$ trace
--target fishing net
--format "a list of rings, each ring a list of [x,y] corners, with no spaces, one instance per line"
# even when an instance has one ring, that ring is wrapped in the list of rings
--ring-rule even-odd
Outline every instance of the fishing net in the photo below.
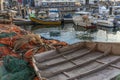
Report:
[[[4,56],[9,54],[10,52],[9,46],[8,48],[5,44],[0,44],[0,58]]]
[[[3,58],[4,63],[3,63],[8,72],[15,73],[13,72],[18,72],[22,70],[26,67],[27,67],[27,62],[21,59],[15,58],[11,56],[7,56]]]
[[[17,34],[13,32],[9,33],[4,32],[0,33],[0,38],[12,37],[16,35]]]
[[[9,73],[1,78],[1,80],[33,80],[34,76],[35,77],[33,72],[35,71],[33,71],[29,68],[25,68],[24,70],[14,73],[15,74]]]
[[[1,44],[0,43],[0,47],[6,46],[7,45]]]
[[[2,77],[1,78],[0,80],[6,80],[11,79],[9,78],[13,75],[10,73],[8,73]]]
[[[3,64],[2,66],[1,64],[0,69],[0,80],[1,80],[2,77],[7,74],[7,72]]]
[[[116,80],[120,80],[120,75],[119,75],[114,79]]]
[[[7,73],[3,76],[2,76],[0,80],[33,80],[34,76],[35,78],[35,73],[32,67],[28,65],[29,64],[25,61],[21,59],[16,58],[11,56],[7,56],[3,58],[4,63],[3,64],[5,68],[4,72],[6,69]]]

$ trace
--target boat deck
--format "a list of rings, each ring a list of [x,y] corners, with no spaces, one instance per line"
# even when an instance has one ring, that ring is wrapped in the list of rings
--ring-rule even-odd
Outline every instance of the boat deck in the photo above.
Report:
[[[105,51],[103,52],[96,49],[96,44],[91,48],[86,47],[76,44],[72,46],[71,46],[68,48],[58,50],[54,51],[54,50],[43,53],[45,54],[40,54],[34,55],[34,56],[33,60],[35,64],[34,64],[38,70],[36,70],[38,75],[39,75],[39,78],[46,78],[48,80],[110,80],[119,74],[120,74],[120,56],[109,54],[111,50],[111,48],[109,48]]]

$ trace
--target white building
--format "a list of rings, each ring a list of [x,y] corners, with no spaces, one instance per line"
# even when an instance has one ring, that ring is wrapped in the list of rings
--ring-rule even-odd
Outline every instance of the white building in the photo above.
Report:
[[[35,3],[36,6],[40,6],[42,2],[78,2],[78,0],[34,0],[35,2]]]

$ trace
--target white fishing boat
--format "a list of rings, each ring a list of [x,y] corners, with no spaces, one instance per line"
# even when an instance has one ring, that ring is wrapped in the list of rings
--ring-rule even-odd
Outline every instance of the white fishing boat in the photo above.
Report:
[[[103,27],[112,28],[113,27],[113,23],[108,20],[97,20],[97,25]]]
[[[104,18],[106,17],[101,18],[96,21],[97,22],[96,25],[98,26],[110,28],[113,28],[115,26],[113,24],[114,16],[110,16],[108,17]]]
[[[92,28],[96,26],[94,24],[95,22],[93,18],[90,14],[90,12],[75,12],[75,14],[73,16],[73,21],[75,25],[83,27]]]

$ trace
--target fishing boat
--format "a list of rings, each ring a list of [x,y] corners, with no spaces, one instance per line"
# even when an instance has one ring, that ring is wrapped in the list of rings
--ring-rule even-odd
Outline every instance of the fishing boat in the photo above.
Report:
[[[45,52],[39,54],[35,54],[32,59],[33,61],[34,68],[40,80],[44,79],[47,80],[111,80],[116,76],[120,74],[120,43],[113,43],[95,42],[80,42],[78,43],[72,44],[56,50],[53,50]]]
[[[94,20],[92,16],[91,17],[89,12],[75,12],[75,14],[73,16],[73,21],[75,25],[89,29],[95,28],[97,27],[93,24],[95,24]]]
[[[39,19],[32,17],[30,17],[30,20],[36,23],[46,25],[61,25],[61,21],[59,20],[51,20],[43,19]]]
[[[95,23],[99,26],[109,28],[113,28],[113,23],[107,20],[97,20],[97,23]]]
[[[46,25],[60,25],[61,24],[61,20],[60,19],[55,17],[53,18],[49,16],[48,15],[46,12],[42,11],[43,12],[38,12],[38,16],[36,16],[33,14],[30,15],[30,20],[36,23]],[[52,13],[51,12],[51,14],[52,14]]]
[[[114,16],[104,17],[105,16],[101,17],[101,18],[96,20],[96,25],[99,26],[109,28],[113,28],[115,26],[113,24]]]
[[[114,24],[113,23],[115,18],[117,20],[116,27],[120,27],[119,24],[120,26],[120,15],[108,15],[106,16],[101,16],[100,18],[96,19],[96,25],[99,27],[110,28],[114,28]]]

